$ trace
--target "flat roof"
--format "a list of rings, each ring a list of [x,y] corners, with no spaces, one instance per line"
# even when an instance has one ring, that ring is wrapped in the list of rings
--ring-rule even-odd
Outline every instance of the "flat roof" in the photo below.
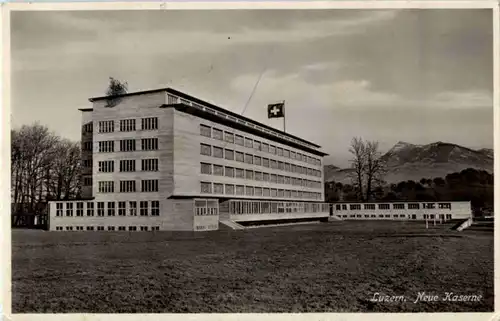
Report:
[[[321,146],[309,141],[274,128],[261,123],[254,120],[233,112],[212,104],[208,102],[195,97],[184,93],[179,91],[172,88],[163,88],[144,91],[134,92],[120,95],[110,96],[104,96],[89,98],[89,102],[93,102],[110,98],[123,97],[155,93],[163,91],[191,101],[195,103],[200,104],[213,109],[220,112],[226,113],[231,116],[238,118],[272,131],[277,132],[283,135],[311,145],[317,148],[321,148]]]

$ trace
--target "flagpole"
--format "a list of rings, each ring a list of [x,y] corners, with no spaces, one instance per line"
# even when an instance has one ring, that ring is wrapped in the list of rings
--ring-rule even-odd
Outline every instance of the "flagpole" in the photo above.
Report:
[[[283,131],[286,132],[286,119],[285,104],[285,100],[283,100]]]

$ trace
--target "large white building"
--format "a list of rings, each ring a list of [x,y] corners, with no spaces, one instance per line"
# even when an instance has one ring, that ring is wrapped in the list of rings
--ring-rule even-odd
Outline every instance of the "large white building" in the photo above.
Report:
[[[326,154],[320,150],[320,146],[231,112],[173,89],[168,88],[127,94],[117,97],[110,104],[109,97],[91,98],[92,108],[82,109],[82,132],[83,192],[84,200],[49,203],[49,230],[183,230],[198,231],[218,229],[220,222],[234,228],[242,224],[261,222],[273,222],[328,219],[330,206],[324,203],[323,158]]]

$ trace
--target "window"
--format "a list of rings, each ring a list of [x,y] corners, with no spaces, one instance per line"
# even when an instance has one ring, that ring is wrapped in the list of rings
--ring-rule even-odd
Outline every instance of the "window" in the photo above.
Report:
[[[254,156],[254,164],[260,166],[262,163],[262,158],[259,156]]]
[[[244,146],[244,137],[239,135],[235,135],[235,144],[242,146]]]
[[[263,173],[263,181],[268,182],[270,180],[270,176],[269,173]]]
[[[286,149],[284,149],[283,152],[283,156],[287,158],[290,158],[290,151]]]
[[[127,230],[132,231],[137,231],[137,227],[135,226],[129,226],[129,229]]]
[[[214,194],[224,194],[224,185],[219,183],[215,183],[213,184],[214,190]]]
[[[254,174],[252,170],[245,170],[245,178],[248,179],[253,179],[253,174]]]
[[[276,147],[272,145],[269,145],[269,153],[274,154],[276,154]]]
[[[72,231],[73,229],[73,227],[69,226],[67,226],[66,229],[68,231]]]
[[[120,131],[124,132],[135,131],[136,129],[136,120],[134,119],[127,119],[123,120],[120,120]]]
[[[159,231],[159,226],[152,226],[151,229],[153,231]]]
[[[141,124],[142,130],[157,130],[158,128],[158,118],[156,117],[150,117],[148,118],[142,118],[141,120]]]
[[[283,198],[284,196],[284,190],[282,189],[278,189],[278,191],[277,196]]]
[[[98,192],[101,193],[113,193],[114,191],[114,181],[100,181],[98,185]]]
[[[277,197],[277,189],[271,189],[271,197]]]
[[[204,144],[200,144],[200,154],[203,155],[211,156],[211,146],[209,145]]]
[[[440,203],[439,202],[438,207],[441,209],[451,209],[451,203]]]
[[[99,231],[103,231],[104,229],[104,227],[102,226],[98,226],[97,229]]]
[[[261,142],[254,140],[253,144],[253,148],[260,151],[261,149]]]
[[[277,169],[277,161],[275,160],[270,160],[270,168],[273,169]]]
[[[179,98],[175,96],[168,94],[167,95],[167,103],[170,104],[177,104]]]
[[[268,188],[263,188],[263,196],[265,197],[269,197],[270,195],[270,189]]]
[[[262,172],[260,172],[256,171],[255,174],[255,180],[260,181],[262,181]]]
[[[83,177],[83,185],[86,186],[91,186],[92,184],[92,177],[86,176],[88,177]]]
[[[113,226],[108,226],[107,229],[109,231],[114,231],[115,229],[115,227]]]
[[[244,178],[244,170],[239,168],[236,168],[235,171],[235,177],[238,178]]]
[[[212,193],[211,188],[211,183],[209,182],[201,182],[201,193],[208,194]]]
[[[148,227],[146,226],[141,226],[140,229],[140,231],[148,231]]]
[[[233,143],[234,143],[234,135],[233,133],[225,132],[224,134],[224,138],[226,142]]]
[[[94,227],[92,226],[87,226],[86,229],[88,231],[93,231],[94,229]]]
[[[393,204],[393,209],[405,209],[405,204]]]
[[[390,204],[378,204],[378,208],[381,209],[386,210],[390,209]]]
[[[99,161],[98,164],[98,171],[101,172],[113,172],[114,170],[114,161]]]
[[[225,167],[225,176],[228,177],[234,177],[234,168],[232,167]]]
[[[83,216],[83,207],[84,203],[82,202],[77,202],[76,205],[76,216]]]
[[[144,192],[158,192],[158,180],[141,180],[141,191]]]
[[[159,201],[151,201],[151,216],[159,216],[160,212],[160,208]]]
[[[244,195],[244,186],[242,185],[237,185],[236,188],[236,195]]]
[[[367,210],[375,210],[375,204],[364,204],[364,209]]]
[[[219,140],[223,140],[223,131],[215,128],[213,128],[213,138]]]
[[[148,216],[148,201],[140,201],[140,216]]]
[[[118,231],[125,231],[126,229],[126,227],[124,226],[118,226]]]
[[[92,167],[92,160],[83,160],[82,163],[83,167],[89,168]]]
[[[214,163],[213,168],[213,174],[219,176],[224,176],[224,167],[221,165],[215,165]]]
[[[110,120],[112,121],[99,121],[98,126],[99,124],[99,133],[105,133],[114,132],[114,121]]]
[[[296,159],[296,152],[292,151],[290,151],[290,158],[292,159]]]
[[[134,180],[127,180],[123,181],[120,181],[120,192],[136,192],[136,181]]]
[[[433,203],[425,203],[423,204],[422,204],[424,209],[433,209],[435,208],[435,204]]]
[[[239,162],[244,162],[244,153],[240,152],[235,152],[235,160]]]
[[[262,143],[262,151],[267,153],[268,151],[269,153],[269,144],[265,143]]]
[[[105,203],[103,202],[97,202],[97,216],[104,216],[104,211]]]
[[[219,147],[213,146],[213,157],[222,158],[223,158],[223,148]]]
[[[82,146],[82,150],[87,151],[92,151],[92,144],[94,143],[90,142],[83,142]]]
[[[361,210],[361,205],[359,204],[351,204],[350,206],[350,210]]]
[[[126,214],[126,203],[125,201],[122,201],[118,202],[118,215],[121,216],[125,216]]]
[[[262,161],[262,165],[265,167],[269,168],[270,164],[269,166],[269,159],[267,158],[263,158]]]
[[[276,151],[277,149],[277,155],[279,156],[283,156],[283,148],[277,147]]]
[[[280,170],[284,170],[284,163],[280,161],[278,161],[278,169]]]
[[[251,138],[245,137],[245,147],[249,148],[253,148],[253,140]]]
[[[280,184],[284,184],[284,176],[280,175],[278,175],[277,178],[277,183]]]
[[[228,160],[234,160],[234,151],[229,149],[225,149],[225,159]]]
[[[129,215],[132,216],[137,216],[137,202],[135,201],[129,201]]]
[[[87,216],[94,216],[94,203],[92,202],[87,202]]]
[[[66,203],[66,216],[73,216],[73,203]]]
[[[91,122],[88,123],[83,126],[83,131],[86,133],[92,133],[93,131],[93,123]]]
[[[230,195],[234,195],[235,191],[234,189],[234,185],[230,184],[226,184],[225,187],[225,194]]]
[[[245,163],[249,164],[253,164],[253,155],[251,154],[245,154]]]
[[[411,203],[409,204],[408,205],[408,209],[418,209],[420,208],[420,204],[416,203]]]
[[[136,141],[133,139],[127,139],[125,140],[120,140],[120,151],[124,152],[129,151],[135,151],[136,149]]]
[[[108,202],[108,216],[115,216],[115,202]]]
[[[63,216],[63,203],[56,203],[56,216]]]
[[[211,127],[204,125],[200,125],[200,135],[203,136],[211,138]]]
[[[120,160],[120,172],[134,172],[135,170],[135,160]]]
[[[277,183],[277,175],[275,174],[271,174],[270,177],[270,182],[273,183]]]
[[[201,174],[210,174],[208,175],[212,174],[212,170],[211,169],[212,165],[207,163],[201,163]]]
[[[141,139],[141,149],[144,150],[158,150],[158,138],[145,138]]]
[[[114,152],[114,141],[100,141],[99,144],[99,152]]]
[[[246,195],[249,196],[253,196],[254,194],[254,188],[250,186],[246,186],[245,191],[246,189]]]

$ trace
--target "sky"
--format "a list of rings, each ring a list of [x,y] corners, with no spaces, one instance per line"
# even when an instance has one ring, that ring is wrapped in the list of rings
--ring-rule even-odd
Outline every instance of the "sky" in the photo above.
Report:
[[[344,167],[349,165],[349,143],[354,136],[378,142],[383,153],[399,141],[425,145],[437,141],[450,142],[476,149],[493,147],[493,30],[491,9],[447,9],[359,10],[335,9],[331,10],[248,10],[208,11],[204,10],[122,11],[13,12],[11,18],[11,53],[12,87],[11,126],[15,128],[38,121],[62,136],[74,140],[80,139],[80,108],[92,107],[88,99],[105,94],[109,76],[128,82],[129,92],[167,87],[171,87],[281,130],[283,119],[267,119],[267,104],[285,100],[287,132],[319,144],[328,155],[324,163]]]

